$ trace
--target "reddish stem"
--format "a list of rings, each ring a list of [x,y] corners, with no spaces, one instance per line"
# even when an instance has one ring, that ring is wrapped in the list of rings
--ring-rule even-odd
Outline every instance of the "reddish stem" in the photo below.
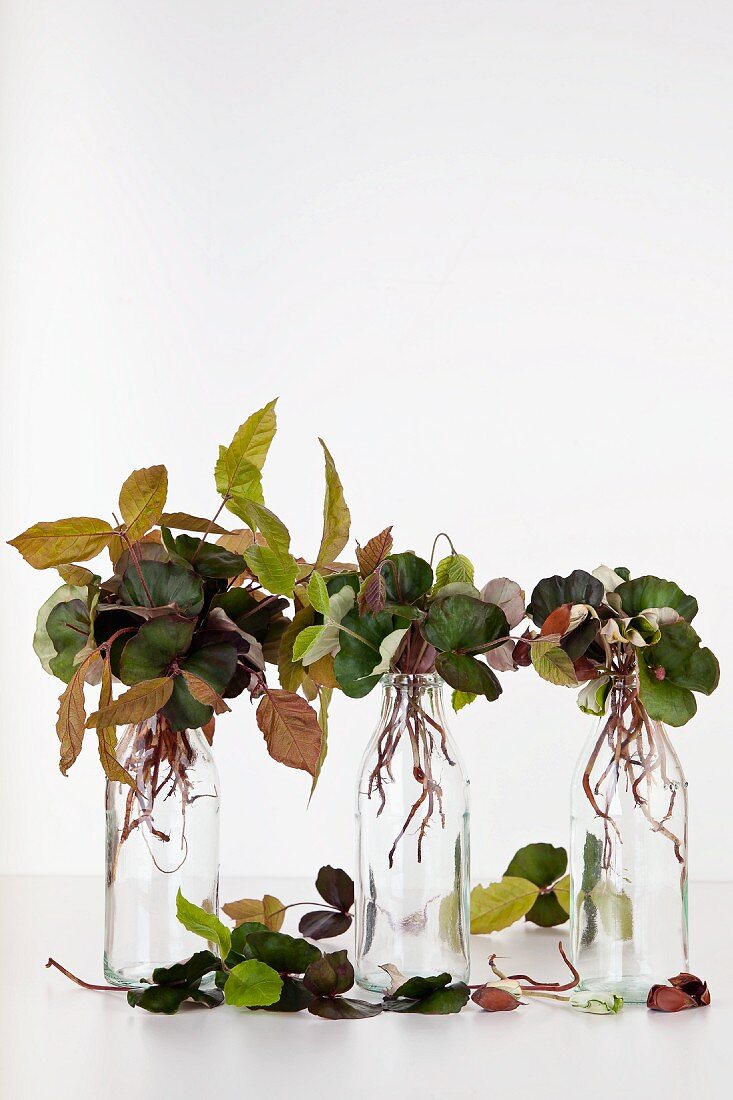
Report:
[[[135,987],[131,986],[120,986],[105,984],[94,984],[88,983],[72,973],[55,960],[50,957],[45,965],[46,968],[54,967],[58,970],[74,983],[85,989],[96,991],[109,991],[124,992]]]

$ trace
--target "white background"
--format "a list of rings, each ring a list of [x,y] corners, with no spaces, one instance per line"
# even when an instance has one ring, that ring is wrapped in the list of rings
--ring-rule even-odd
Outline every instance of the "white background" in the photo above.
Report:
[[[398,547],[426,553],[441,528],[476,562],[479,581],[507,573],[530,590],[539,577],[604,562],[675,579],[701,603],[696,627],[723,664],[723,685],[675,739],[690,781],[693,878],[731,878],[729,805],[732,752],[728,687],[730,570],[731,168],[733,7],[722,0],[576,0],[327,2],[6,0],[0,6],[0,335],[2,355],[2,537],[8,539],[38,519],[111,513],[120,483],[133,468],[164,461],[171,471],[170,507],[210,515],[216,505],[212,472],[216,451],[248,414],[279,393],[279,432],[266,468],[266,501],[291,527],[295,552],[312,556],[321,534],[322,434],[336,457],[360,542],[392,522]],[[30,647],[36,610],[57,583],[6,548],[0,552],[2,606],[0,872],[98,874],[103,860],[102,778],[91,741],[66,781],[58,773],[54,722],[59,683],[44,675]],[[223,778],[223,871],[230,875],[311,875],[325,861],[352,866],[352,788],[358,760],[376,716],[378,699],[333,706],[329,755],[317,796],[306,813],[309,778],[271,762],[245,699],[218,726],[216,751]],[[473,783],[474,878],[500,874],[516,846],[537,839],[566,843],[569,776],[588,729],[571,692],[549,686],[527,670],[504,678],[505,694],[495,705],[479,702],[452,721]]]

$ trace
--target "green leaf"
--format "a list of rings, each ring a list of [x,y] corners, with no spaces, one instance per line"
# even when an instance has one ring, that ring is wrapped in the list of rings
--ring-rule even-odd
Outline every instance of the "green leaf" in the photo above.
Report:
[[[644,648],[638,660],[639,696],[650,717],[673,726],[683,725],[696,713],[697,707],[693,691],[709,694],[717,687],[719,676],[718,662],[710,650],[699,646],[699,638],[693,628],[683,621],[661,627],[661,638],[658,644]]]
[[[127,536],[132,543],[136,542],[153,526],[157,524],[160,520],[167,496],[168,480],[167,470],[163,464],[133,471],[122,486],[119,497],[119,505],[122,517],[127,529]]]
[[[75,669],[75,657],[87,645],[91,630],[91,617],[85,600],[75,599],[68,602],[57,604],[49,613],[46,624],[46,630],[57,654],[50,660],[49,667],[52,673],[64,682],[68,683]]]
[[[328,710],[333,693],[333,687],[320,687],[319,692],[319,700],[318,721],[322,731],[322,740],[321,749],[312,782],[308,805],[313,796],[326,758],[328,747]]]
[[[583,854],[583,869],[581,887],[583,893],[589,895],[600,880],[603,843],[601,839],[590,832],[586,832]]]
[[[452,695],[452,705],[454,712],[458,712],[466,706],[474,702],[477,697],[478,697],[476,693],[461,691],[454,688]]]
[[[643,576],[624,582],[615,589],[616,595],[620,597],[623,610],[627,616],[634,616],[648,609],[655,608],[669,607],[676,611],[690,624],[699,609],[695,598],[684,593],[676,583],[651,576]]]
[[[565,872],[567,867],[567,853],[564,848],[545,843],[533,843],[519,849],[509,864],[504,874],[507,876],[525,879],[533,883],[540,888],[547,888],[557,881]]]
[[[300,661],[307,655],[308,651],[321,637],[326,629],[322,624],[321,626],[310,626],[303,629],[296,638],[293,646],[292,657],[294,661]]]
[[[76,517],[52,522],[38,522],[8,543],[15,547],[29,564],[38,570],[88,560],[97,556],[108,544],[114,533],[109,523],[103,520],[87,517]]]
[[[540,640],[532,643],[530,648],[532,664],[540,676],[551,683],[562,686],[577,686],[578,682],[573,663],[569,655],[553,641],[549,640],[545,641]]]
[[[289,558],[290,534],[284,523],[272,512],[262,504],[249,500],[234,499],[228,502],[227,507],[247,523],[254,534],[259,530],[264,537],[270,550],[285,561]]]
[[[471,891],[471,934],[483,934],[498,931],[508,927],[529,912],[539,895],[539,888],[533,883],[523,878],[505,877],[499,882],[491,884],[487,887],[477,886]]]
[[[307,588],[308,599],[315,610],[326,617],[329,612],[329,593],[323,578],[318,572],[313,572]]]
[[[439,650],[462,652],[479,649],[508,634],[509,628],[504,614],[498,607],[467,595],[451,595],[434,601],[422,626],[423,636]]]
[[[157,617],[144,622],[137,633],[125,644],[120,661],[120,677],[125,684],[131,685],[165,675],[173,659],[186,653],[190,647],[195,626],[195,620],[176,615]]]
[[[501,684],[494,673],[485,662],[471,656],[448,652],[438,654],[435,660],[436,670],[451,687],[464,694],[483,695],[490,701],[495,701],[502,692]]]
[[[390,554],[386,559],[381,571],[385,581],[387,602],[400,604],[413,604],[429,591],[433,582],[433,572],[428,562],[411,553]]]
[[[33,640],[33,647],[45,671],[51,675],[55,674],[51,666],[51,662],[57,655],[57,649],[48,633],[47,625],[50,614],[56,606],[72,601],[86,601],[87,595],[87,588],[69,584],[65,584],[56,589],[39,610],[37,617],[35,634]],[[85,644],[85,639],[80,636],[81,643],[80,648]]]
[[[595,608],[600,607],[605,594],[604,586],[600,581],[584,570],[576,570],[566,577],[556,575],[541,580],[534,589],[527,612],[537,626],[542,626],[548,615],[559,607],[565,604],[587,604]]]
[[[219,958],[210,951],[204,950],[196,953],[186,961],[178,963],[166,968],[160,967],[153,970],[152,976],[153,984],[166,986],[182,985],[187,986],[199,981],[206,975],[218,969],[221,964]]]
[[[323,529],[321,543],[316,559],[316,568],[335,561],[348,542],[350,526],[350,513],[344,497],[343,488],[332,457],[323,440],[319,439],[324,453],[326,486],[323,510]]]
[[[250,491],[255,491],[257,476],[262,470],[272,441],[275,435],[277,426],[275,408],[277,398],[261,409],[251,415],[237,430],[228,447],[219,447],[219,457],[215,469],[216,488],[223,497],[234,492],[245,493],[250,485]]]
[[[444,988],[451,983],[451,975],[445,971],[439,975],[426,977],[418,976],[410,978],[397,988],[391,996],[394,998],[423,999],[437,990]]]
[[[294,615],[293,620],[286,628],[281,637],[278,652],[278,675],[282,688],[287,691],[296,692],[301,685],[305,674],[302,665],[293,661],[293,648],[296,639],[303,629],[313,625],[314,617],[314,611],[312,607],[305,607]]]
[[[321,958],[321,950],[303,939],[298,939],[282,933],[266,931],[250,933],[246,940],[245,953],[249,958],[253,958],[265,963],[281,974],[303,974],[311,964]]]
[[[554,885],[554,892],[558,901],[565,913],[569,915],[570,911],[570,876],[566,875]]]
[[[139,1007],[153,1013],[171,1015],[176,1014],[183,1003],[190,999],[211,1008],[221,1004],[223,999],[219,991],[203,992],[196,986],[177,986],[151,985],[142,988],[129,990],[127,994],[128,1004],[133,1007]]]
[[[233,644],[221,643],[204,646],[179,661],[179,666],[184,675],[175,677],[173,692],[163,711],[164,715],[174,731],[204,727],[210,720],[214,711],[212,705],[196,698],[190,689],[185,677],[186,673],[202,678],[220,697],[235,674],[237,663],[237,651]]]
[[[123,604],[134,607],[147,607],[151,606],[158,608],[170,606],[185,615],[197,615],[203,606],[204,598],[203,586],[199,578],[189,569],[175,563],[152,560],[143,560],[138,564],[148,590],[147,593],[143,585],[136,567],[132,565],[125,571],[119,590],[119,595]],[[148,591],[152,599],[148,599]]]
[[[283,979],[283,988],[279,1000],[272,1005],[264,1006],[264,1011],[285,1012],[297,1012],[306,1009],[312,1000],[312,995],[304,986],[302,980],[285,975]]]
[[[230,579],[236,577],[245,570],[245,560],[242,555],[231,552],[221,545],[204,542],[197,538],[182,533],[173,541],[174,553],[187,562],[198,575],[210,579]]]
[[[274,1004],[279,1000],[283,987],[283,981],[279,974],[269,966],[255,959],[250,959],[236,965],[230,972],[224,990],[226,1003],[233,1006],[250,1008],[268,1006]]]
[[[620,941],[627,942],[633,939],[633,911],[632,900],[626,892],[615,889],[609,882],[596,885],[590,895],[600,915],[603,928],[606,934],[616,942]]]
[[[292,597],[298,567],[295,559],[291,554],[282,555],[265,546],[253,545],[245,554],[246,563],[265,589],[272,593]]]
[[[438,990],[419,1000],[398,1000],[394,1002],[385,1002],[384,1007],[391,1011],[431,1015],[441,1015],[459,1013],[468,1002],[470,995],[469,987],[465,983],[459,982]]]
[[[380,679],[379,675],[372,675],[372,671],[380,657],[379,648],[382,642],[394,629],[392,616],[384,612],[374,615],[366,615],[360,616],[356,610],[352,610],[341,620],[341,625],[348,629],[339,633],[340,649],[334,660],[334,671],[340,687],[347,696],[354,698],[361,698],[368,694]]]
[[[176,899],[176,913],[178,921],[189,931],[209,941],[218,945],[220,957],[224,960],[231,949],[231,935],[229,930],[218,918],[215,914],[208,912],[186,899],[179,888]]]
[[[160,677],[135,684],[119,697],[115,702],[94,712],[86,721],[86,728],[104,728],[115,725],[136,724],[152,716],[162,709],[171,697],[174,681],[168,677]],[[71,685],[76,678],[72,678]]]
[[[536,924],[541,927],[552,927],[564,923],[569,919],[569,915],[560,903],[554,891],[538,896],[533,908],[525,915],[525,921]]]
[[[445,585],[451,583],[461,583],[474,584],[474,566],[468,558],[461,554],[453,554],[441,560],[437,565],[435,571],[435,581],[433,587],[434,593]]]

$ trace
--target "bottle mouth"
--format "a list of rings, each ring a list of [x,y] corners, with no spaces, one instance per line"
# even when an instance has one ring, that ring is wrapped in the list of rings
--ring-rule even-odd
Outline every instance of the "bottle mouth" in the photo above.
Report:
[[[410,674],[404,673],[385,673],[381,678],[381,682],[384,687],[401,688],[421,688],[438,687],[442,685],[443,681],[437,672]]]

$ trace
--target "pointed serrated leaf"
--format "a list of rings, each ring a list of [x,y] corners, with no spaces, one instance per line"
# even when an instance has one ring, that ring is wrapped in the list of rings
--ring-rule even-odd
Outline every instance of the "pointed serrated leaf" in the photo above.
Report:
[[[110,524],[103,520],[89,517],[75,517],[51,522],[38,522],[8,543],[17,549],[28,563],[36,569],[43,569],[87,560],[97,556],[107,545],[114,533]]]
[[[477,886],[470,892],[471,934],[485,934],[501,930],[516,922],[530,910],[539,895],[539,887],[525,879],[510,877],[505,877],[500,882],[492,883],[487,887]]]
[[[262,899],[242,899],[224,904],[222,908],[223,912],[238,925],[245,923],[259,922],[272,931],[279,931],[283,924],[285,915],[283,903],[277,898],[266,893]]]
[[[60,698],[56,729],[60,744],[60,770],[65,776],[81,751],[85,727],[84,680],[87,670],[97,654],[92,653],[80,664]]]
[[[391,533],[392,525],[369,540],[362,549],[357,543],[356,557],[362,577],[367,577],[375,571],[381,562],[385,560],[392,551],[393,541]]]
[[[323,440],[319,439],[324,453],[326,486],[323,511],[323,532],[320,546],[316,559],[316,567],[335,561],[348,542],[351,516],[344,495],[342,486],[332,456]]]
[[[168,479],[166,466],[158,465],[133,471],[122,486],[119,497],[119,504],[122,517],[127,528],[127,536],[131,542],[135,542],[160,521],[167,495]]]
[[[160,677],[140,682],[131,687],[110,705],[93,713],[86,722],[87,728],[95,728],[138,723],[155,714],[164,707],[172,695],[174,680],[169,677]]]
[[[116,727],[112,725],[107,727],[98,727],[97,731],[100,762],[109,781],[124,784],[134,788],[135,782],[132,777],[119,762],[116,755],[116,746],[117,742]],[[109,657],[103,661],[102,676],[99,703],[99,710],[108,707],[112,701],[112,675]]]
[[[231,711],[231,709],[221,696],[202,678],[189,671],[184,669],[182,673],[189,691],[195,700],[203,705],[212,707],[217,715]]]
[[[321,750],[323,734],[315,712],[305,700],[293,693],[277,689],[269,689],[259,703],[256,714],[257,723],[265,738],[268,750],[272,758],[290,767],[306,771],[314,776]]]

